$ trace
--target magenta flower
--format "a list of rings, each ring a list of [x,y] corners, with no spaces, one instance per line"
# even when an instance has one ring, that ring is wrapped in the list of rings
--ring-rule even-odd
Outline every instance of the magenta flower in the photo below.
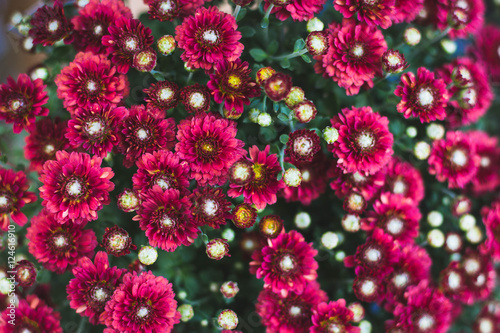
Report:
[[[365,23],[370,26],[379,26],[384,29],[386,29],[392,25],[391,15],[395,7],[395,0],[381,0],[375,1],[353,0],[334,0],[334,8],[340,12],[345,18],[350,18],[357,14],[358,20]]]
[[[483,250],[490,254],[496,261],[500,261],[500,201],[495,201],[497,202],[492,203],[490,207],[484,207],[481,212],[483,222],[486,228],[486,238],[485,242],[481,246]]]
[[[225,192],[220,188],[211,188],[208,187],[204,188],[196,188],[191,195],[193,218],[197,226],[203,226],[207,225],[213,228],[217,229],[226,224],[227,220],[232,218],[231,209],[231,204],[226,198]]]
[[[337,164],[331,170],[331,174],[329,178],[333,178],[329,186],[334,190],[337,197],[341,199],[345,198],[350,193],[354,191],[359,193],[368,201],[370,201],[378,194],[385,183],[385,170],[382,169],[371,175],[364,175],[358,172],[350,173],[343,173],[343,171]]]
[[[34,295],[28,295],[25,300],[24,298],[19,299],[19,303],[14,310],[14,319],[8,314],[12,314],[11,310],[8,308],[3,311],[0,316],[0,332],[5,333],[30,332],[40,332],[63,333],[60,323],[61,317],[60,313],[45,304],[45,302]],[[14,321],[14,325],[8,322],[13,319]]]
[[[346,302],[343,298],[336,301],[324,302],[319,303],[313,308],[312,325],[309,331],[311,333],[336,332],[351,333],[361,333],[360,328],[352,326],[350,322],[354,320],[354,315],[352,311],[346,307]]]
[[[52,45],[59,40],[64,39],[66,44],[70,43],[72,39],[71,33],[73,28],[71,23],[67,19],[64,13],[63,4],[59,1],[55,1],[53,7],[45,5],[37,9],[37,10],[33,15],[30,22],[31,27],[29,34],[33,39],[33,44],[41,44],[44,46]]]
[[[424,185],[422,177],[418,169],[408,162],[402,161],[398,158],[393,157],[386,167],[386,177],[384,191],[390,192],[394,194],[399,194],[406,198],[412,199],[417,205],[424,197]]]
[[[290,17],[295,21],[304,21],[312,19],[315,15],[321,12],[326,1],[327,0],[296,0],[292,1],[284,0],[286,1],[280,0],[276,1],[272,0],[266,0],[265,3],[264,8],[266,11],[271,3],[275,4],[275,6],[272,10],[271,13],[275,15],[280,21],[284,21]],[[284,3],[284,5],[279,5],[280,3]]]

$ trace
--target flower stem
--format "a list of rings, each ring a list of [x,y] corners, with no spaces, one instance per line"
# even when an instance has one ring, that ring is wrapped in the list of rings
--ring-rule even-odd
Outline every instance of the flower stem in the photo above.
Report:
[[[301,56],[309,51],[305,47],[304,49],[285,55],[279,56],[275,56],[277,57],[271,56],[270,58],[274,60],[290,59]]]
[[[192,80],[193,74],[194,72],[190,72],[187,78],[186,83],[186,84],[190,84],[188,83]]]
[[[78,328],[77,333],[84,333],[86,331],[85,328],[87,320],[87,318],[86,317],[82,317],[80,321],[79,327]]]
[[[269,26],[269,17],[271,12],[274,7],[274,4],[271,4],[268,8],[261,22],[261,26],[263,29],[267,29]]]
[[[279,162],[282,169],[282,172],[285,173],[284,160],[284,154],[286,153],[284,153],[286,145],[283,145],[283,147],[280,151],[279,158]]]
[[[234,10],[233,15],[233,16],[236,20],[240,11],[241,7],[240,5],[237,5]]]

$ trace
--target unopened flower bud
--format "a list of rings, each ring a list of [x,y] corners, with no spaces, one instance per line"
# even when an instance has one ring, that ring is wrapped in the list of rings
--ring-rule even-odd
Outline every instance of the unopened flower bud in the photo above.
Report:
[[[337,129],[329,126],[323,130],[323,137],[328,144],[332,144],[337,141],[339,137],[339,133]]]
[[[255,208],[245,202],[234,207],[232,214],[234,218],[232,218],[234,225],[238,228],[248,228],[254,225],[257,216],[257,212]]]
[[[264,84],[264,88],[265,92],[270,99],[275,102],[282,101],[289,93],[292,87],[292,80],[291,76],[281,73],[277,72],[267,79]]]
[[[467,231],[473,228],[476,224],[476,219],[473,215],[467,214],[463,215],[462,215],[459,220],[459,226],[461,230],[466,231]]]
[[[307,22],[307,26],[306,27],[308,32],[319,31],[320,31],[324,29],[324,24],[321,20],[316,17],[313,18]]]
[[[262,218],[259,224],[259,231],[261,235],[267,238],[272,239],[276,238],[281,232],[283,228],[283,220],[277,215],[267,215]]]
[[[314,56],[325,55],[328,51],[329,46],[328,39],[328,33],[321,31],[312,31],[306,39],[306,46],[309,53]]]
[[[467,231],[466,236],[467,240],[473,244],[478,244],[482,241],[483,237],[483,235],[482,231],[478,226],[474,226],[474,227]]]
[[[388,73],[400,73],[405,69],[409,67],[409,65],[406,60],[403,54],[402,54],[397,50],[389,49],[384,52],[382,56],[382,61],[383,69]]]
[[[352,191],[345,197],[343,207],[343,209],[352,214],[356,214],[358,215],[362,213],[363,213],[367,206],[367,203],[365,199],[361,193],[353,191]]]
[[[443,138],[445,133],[445,130],[443,125],[435,123],[432,123],[428,125],[426,129],[426,133],[429,138],[433,140],[439,140]]]
[[[39,78],[43,80],[44,81],[48,78],[49,74],[48,68],[43,65],[39,65],[30,70],[29,75],[32,80],[35,80]]]
[[[316,117],[317,111],[316,107],[313,102],[312,102],[308,100],[304,100],[298,104],[293,108],[294,115],[297,120],[301,123],[307,123],[314,119]]]
[[[295,106],[304,101],[305,97],[305,93],[303,89],[299,87],[295,86],[293,86],[287,96],[286,96],[284,101],[288,108],[293,109]]]
[[[177,310],[178,310],[181,315],[181,318],[180,318],[182,322],[186,322],[190,320],[194,315],[194,311],[192,305],[188,304],[181,304],[183,305],[179,306]]]
[[[263,67],[258,70],[256,74],[256,80],[259,85],[263,86],[266,81],[273,75],[277,72],[272,68],[270,67]]]
[[[455,253],[461,250],[463,243],[461,236],[456,232],[451,232],[446,235],[445,245],[445,249],[446,251],[451,253]]]
[[[442,40],[441,41],[441,45],[445,52],[449,54],[453,54],[455,53],[457,49],[457,45],[456,42],[448,39],[444,39]]]
[[[323,234],[321,238],[321,243],[326,249],[330,250],[336,247],[339,243],[339,238],[337,234],[333,232],[329,231]]]
[[[229,309],[222,310],[218,317],[218,325],[225,329],[231,330],[236,328],[238,324],[238,319],[237,315],[234,311]]]
[[[136,192],[130,189],[126,188],[123,192],[119,194],[117,199],[118,208],[125,212],[131,212],[139,208],[140,202],[139,196],[136,193]]]
[[[452,210],[452,214],[457,217],[462,215],[467,214],[471,211],[472,207],[472,203],[470,199],[465,196],[461,195],[457,197],[453,200],[453,201],[451,209]]]
[[[157,60],[156,52],[151,48],[140,51],[133,56],[133,67],[138,70],[144,72],[149,72],[155,68]]]
[[[229,299],[235,297],[236,295],[239,291],[238,285],[236,282],[228,281],[222,284],[220,288],[220,291],[225,298]]]
[[[348,308],[350,310],[353,312],[354,316],[352,321],[354,322],[358,322],[362,320],[363,319],[365,315],[365,311],[363,306],[358,302],[354,302],[349,305]]]
[[[417,29],[413,27],[409,27],[404,31],[404,35],[403,36],[406,44],[411,45],[409,46],[414,46],[420,43],[421,39],[421,34],[418,29]]]
[[[427,218],[427,222],[433,227],[438,227],[441,225],[442,225],[444,219],[442,213],[438,211],[432,211],[428,213]]]
[[[445,241],[445,237],[442,231],[438,229],[432,229],[427,235],[427,240],[429,244],[433,247],[438,248],[443,246]]]
[[[222,237],[228,241],[229,242],[233,241],[235,237],[235,233],[232,229],[226,228],[222,233]]]
[[[300,212],[296,214],[295,217],[294,221],[297,228],[301,229],[305,229],[309,227],[311,223],[311,216],[306,212]]]
[[[22,287],[29,287],[33,285],[36,280],[37,274],[36,268],[33,263],[27,260],[20,260],[15,267],[14,271],[16,272],[16,282]]]
[[[418,134],[418,132],[416,128],[412,126],[409,126],[406,130],[406,132],[407,136],[411,138],[415,138]]]
[[[300,170],[296,168],[291,168],[286,170],[283,176],[284,181],[287,186],[292,187],[297,187],[301,184],[302,178],[302,174]]]
[[[258,117],[261,113],[261,111],[260,110],[256,108],[253,108],[249,110],[249,115],[248,117],[251,122],[256,123],[258,122]]]
[[[217,238],[208,242],[206,246],[206,252],[209,258],[212,259],[216,260],[220,260],[226,256],[230,256],[229,253],[229,247],[227,241],[224,239]]]
[[[415,144],[414,149],[413,151],[415,156],[420,160],[424,160],[428,158],[430,155],[431,149],[430,145],[426,142],[424,141],[420,141]]]
[[[157,43],[158,49],[160,53],[166,56],[171,54],[176,48],[176,43],[174,37],[170,35],[165,35],[158,39]]]
[[[23,18],[23,17],[22,13],[18,11],[14,11],[11,16],[10,19],[10,25],[11,23],[14,27],[15,26],[22,22]]]
[[[261,112],[257,118],[257,123],[262,127],[267,127],[271,125],[272,123],[272,117],[267,113]]]
[[[359,216],[352,214],[346,214],[342,219],[341,223],[344,230],[352,233],[356,232],[360,230],[360,222],[361,220]]]
[[[469,87],[463,89],[459,91],[458,95],[458,99],[457,99],[460,106],[465,109],[469,109],[474,107],[477,103],[478,98],[477,94],[477,90],[473,87]]]
[[[139,250],[138,257],[140,262],[144,265],[151,265],[155,263],[158,257],[158,253],[156,249],[151,246],[144,246]]]
[[[473,81],[472,76],[469,70],[466,66],[462,65],[458,65],[453,69],[452,74],[452,79],[456,87],[463,88],[472,86],[474,82]]]

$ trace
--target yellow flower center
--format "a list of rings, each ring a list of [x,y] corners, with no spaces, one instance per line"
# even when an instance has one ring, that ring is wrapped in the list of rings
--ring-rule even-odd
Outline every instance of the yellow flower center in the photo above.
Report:
[[[241,84],[241,80],[238,76],[234,75],[230,75],[227,80],[229,85],[233,88],[235,89],[239,88]]]

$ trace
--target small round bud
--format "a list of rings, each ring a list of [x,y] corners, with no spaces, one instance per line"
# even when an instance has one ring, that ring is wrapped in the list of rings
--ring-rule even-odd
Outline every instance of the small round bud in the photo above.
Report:
[[[77,7],[82,8],[86,6],[90,1],[91,0],[77,0],[76,3]]]
[[[476,224],[476,219],[473,215],[467,214],[463,215],[462,215],[459,220],[459,225],[460,229],[464,231],[468,231],[473,228]]]
[[[286,170],[283,176],[284,181],[287,186],[292,187],[296,187],[300,186],[302,179],[302,174],[300,170],[296,168],[291,168],[287,170]]]
[[[19,23],[21,24],[17,25],[17,28],[20,34],[26,37],[29,35],[29,32],[31,28],[31,25],[27,23]]]
[[[268,113],[264,113],[264,112],[260,114],[259,115],[257,118],[257,123],[262,127],[267,127],[271,125],[272,123],[272,118]]]
[[[153,49],[149,48],[136,53],[133,58],[133,67],[138,70],[142,72],[149,72],[155,68],[157,60],[156,52]]]
[[[406,44],[411,45],[409,46],[414,46],[420,43],[421,39],[421,34],[419,30],[413,27],[409,27],[404,31],[404,35],[403,36]]]
[[[321,20],[316,17],[313,18],[307,22],[307,26],[306,27],[308,32],[318,31],[322,31],[324,28],[324,24]]]
[[[443,246],[445,241],[445,237],[442,231],[438,229],[432,229],[427,235],[427,240],[429,244],[433,247],[438,248]]]
[[[455,53],[457,49],[457,45],[456,42],[453,41],[448,39],[444,39],[441,41],[441,45],[444,51],[449,54],[453,54]]]
[[[321,238],[321,243],[326,249],[331,250],[336,247],[339,243],[339,238],[337,234],[338,233],[336,233],[329,231],[323,234]]]
[[[226,256],[230,256],[229,253],[229,247],[227,241],[224,239],[217,238],[208,242],[206,246],[206,252],[209,258],[212,259],[216,260],[220,260]]]
[[[403,54],[401,54],[398,50],[388,49],[383,53],[382,57],[382,61],[383,69],[388,73],[394,74],[395,73],[399,73],[409,67],[409,65],[406,60]]]
[[[306,39],[306,47],[309,53],[314,56],[325,55],[328,51],[329,46],[328,39],[328,33],[321,31],[314,31],[310,33]]]
[[[267,238],[272,239],[276,238],[281,232],[283,228],[283,220],[277,215],[267,215],[262,218],[259,224],[259,231],[261,235]]]
[[[344,230],[348,232],[352,233],[356,232],[360,230],[360,224],[361,220],[359,216],[354,214],[346,214],[342,219],[341,223]]]
[[[214,293],[218,291],[219,289],[219,287],[217,283],[215,282],[211,282],[209,286],[210,291]]]
[[[241,229],[253,227],[257,217],[257,212],[255,208],[245,202],[234,207],[232,212],[233,218],[232,216],[233,223],[236,227]]]
[[[356,302],[352,303],[348,306],[349,311],[350,310],[351,310],[354,316],[352,320],[353,322],[357,322],[361,321],[364,317],[365,316],[365,312],[364,308],[360,303]]]
[[[418,132],[416,128],[412,126],[411,126],[406,129],[406,135],[411,138],[415,138],[418,134]]]
[[[107,253],[119,257],[128,254],[130,250],[134,250],[137,248],[136,245],[132,244],[132,239],[127,231],[115,225],[116,226],[106,228],[103,237],[101,246],[105,248]]]
[[[229,175],[229,179],[230,183],[243,186],[247,184],[254,179],[255,176],[252,162],[245,159],[240,159],[231,166],[228,173]]]
[[[426,142],[422,141],[415,143],[414,149],[413,151],[415,156],[420,160],[424,160],[428,158],[430,155],[431,149],[430,145]]]
[[[261,113],[261,111],[260,110],[256,108],[251,108],[249,112],[249,116],[248,117],[251,122],[256,123],[258,122],[258,117]]]
[[[288,108],[293,109],[293,106],[294,107],[300,103],[305,100],[305,93],[302,88],[295,86],[293,86],[287,96],[286,96],[284,101]]]
[[[482,241],[483,237],[483,234],[481,230],[478,226],[474,226],[474,227],[467,231],[466,236],[467,240],[473,244],[478,244]]]
[[[276,72],[273,68],[269,67],[263,67],[258,70],[256,74],[256,80],[259,85],[263,86],[263,85],[270,77],[276,73]]]
[[[28,35],[21,40],[21,46],[24,51],[28,52],[32,52],[34,49],[34,39]]]
[[[29,75],[32,80],[35,80],[39,78],[43,80],[44,82],[49,76],[49,72],[47,68],[43,65],[39,65],[30,70]]]
[[[186,322],[190,320],[194,315],[194,310],[191,304],[181,304],[183,305],[179,306],[177,310],[178,310],[181,315],[181,318],[180,318],[182,322]]]
[[[187,295],[186,291],[183,290],[181,291],[178,293],[177,292],[177,297],[182,300],[187,298]]]
[[[452,72],[452,79],[455,86],[459,88],[463,88],[472,86],[474,83],[471,73],[467,67],[463,65],[456,65],[458,66],[454,68]]]
[[[467,214],[471,211],[472,207],[472,203],[470,199],[469,198],[462,195],[460,195],[453,200],[451,210],[453,215],[458,217],[462,215]]]
[[[226,310],[221,311],[219,315],[217,320],[218,320],[219,327],[220,326],[225,329],[231,330],[236,328],[238,324],[238,319],[237,315],[234,311],[229,309],[224,309]]]
[[[200,321],[200,325],[203,327],[209,326],[208,325],[208,320],[204,319]]]
[[[359,323],[360,333],[371,333],[372,329],[372,325],[369,321],[363,320]]]
[[[367,206],[367,203],[365,199],[361,193],[353,191],[352,191],[344,198],[343,209],[352,214],[356,214],[358,215],[363,213]]]
[[[16,289],[12,289],[10,288],[15,288],[15,284],[10,281],[12,280],[10,280],[5,277],[4,278],[0,278],[0,294],[7,295]]]
[[[236,282],[228,281],[222,284],[220,288],[220,291],[225,298],[229,299],[235,297],[236,295],[239,291],[238,285]]]
[[[445,133],[445,130],[443,125],[435,123],[432,123],[428,125],[426,129],[426,133],[429,138],[433,140],[439,140],[443,138]]]
[[[228,241],[229,242],[233,241],[235,237],[235,232],[231,229],[227,228],[229,229],[225,229],[222,233],[222,237]]]
[[[461,107],[465,109],[469,109],[474,107],[477,103],[478,98],[477,93],[475,87],[469,87],[463,89],[459,91],[458,96],[458,102]]]
[[[294,221],[297,228],[301,229],[305,229],[309,227],[311,223],[311,216],[306,212],[300,212],[296,214],[295,217]]]
[[[298,104],[293,108],[294,115],[297,120],[301,123],[307,123],[314,119],[316,117],[317,111],[316,107],[313,102],[312,102],[308,100],[304,100]]]
[[[119,209],[125,212],[130,212],[134,211],[139,208],[140,204],[140,200],[139,197],[136,192],[130,189],[126,188],[123,192],[118,195],[117,200],[117,204]]]
[[[151,246],[144,246],[139,250],[138,257],[140,262],[144,265],[151,265],[155,263],[158,257],[158,253],[156,249]]]
[[[427,222],[433,227],[438,227],[442,225],[444,219],[442,213],[438,211],[432,211],[428,213],[427,218]]]
[[[15,26],[21,23],[23,19],[23,17],[22,13],[18,11],[14,11],[11,16],[10,19],[10,24],[14,26]]]
[[[344,251],[338,251],[335,255],[335,257],[336,261],[340,262],[344,262],[343,261],[346,255]]]
[[[337,129],[329,126],[323,130],[323,137],[325,141],[329,144],[332,144],[337,141],[339,137],[339,133]]]
[[[265,81],[264,86],[264,90],[267,95],[272,101],[277,102],[282,101],[289,93],[292,87],[292,80],[291,76],[282,73],[276,72],[269,78]]]
[[[450,253],[455,253],[461,250],[463,243],[461,236],[457,233],[455,232],[451,232],[446,235],[445,246],[445,250]]]
[[[176,48],[176,44],[175,39],[173,36],[169,35],[165,35],[158,39],[157,44],[159,52],[163,55],[167,56],[171,54]]]
[[[189,66],[188,63],[184,63],[184,68],[187,72],[192,73],[190,72],[194,72],[198,69],[197,68]]]
[[[36,268],[35,268],[34,264],[27,260],[19,260],[14,270],[16,273],[16,282],[22,287],[29,287],[33,285],[36,280],[37,274]]]

